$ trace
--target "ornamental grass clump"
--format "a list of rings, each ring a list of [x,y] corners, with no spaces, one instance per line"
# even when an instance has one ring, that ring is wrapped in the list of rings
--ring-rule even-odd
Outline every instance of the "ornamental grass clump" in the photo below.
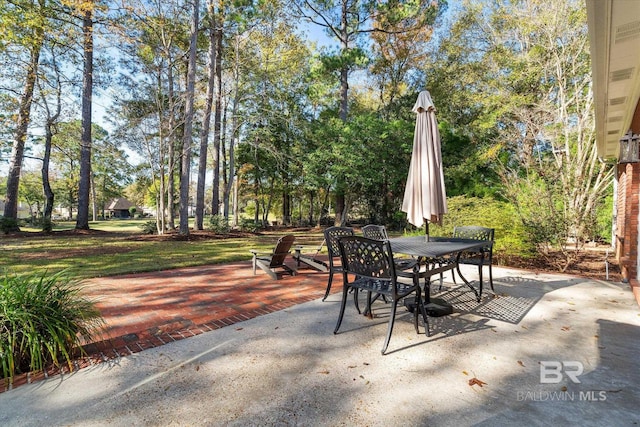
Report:
[[[72,369],[73,358],[82,353],[82,344],[91,340],[92,336],[99,332],[104,322],[99,312],[92,301],[82,296],[80,282],[71,278],[63,271],[55,274],[42,273],[21,276],[5,274],[4,278],[0,280],[0,356],[2,377],[6,383],[11,384],[14,376],[23,373],[43,370],[50,365],[58,367],[65,363]]]

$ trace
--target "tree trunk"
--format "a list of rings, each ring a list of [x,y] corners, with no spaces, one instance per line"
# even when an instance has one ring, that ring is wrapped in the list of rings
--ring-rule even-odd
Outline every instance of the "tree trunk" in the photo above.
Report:
[[[239,222],[238,201],[238,180],[234,178],[233,185],[233,224],[234,226],[238,226]]]
[[[310,191],[309,196],[309,208],[308,221],[309,225],[313,225],[313,213],[314,209],[315,193]]]
[[[269,195],[265,208],[263,212],[263,223],[266,227],[267,226],[269,225],[268,216],[272,205],[274,194],[275,177],[272,177],[269,184]]]
[[[155,179],[153,180],[156,193],[156,228],[159,235],[165,234],[166,226],[165,222],[166,216],[166,194],[165,153],[167,137],[164,132],[164,127],[161,125],[158,130],[159,148],[158,146],[158,173],[159,188],[155,183]],[[162,102],[159,95],[162,87],[162,80],[161,73],[159,71],[157,77],[158,92],[157,107],[158,119],[158,123],[163,124],[163,113]],[[148,151],[150,169],[152,170],[152,178],[154,175],[154,157],[150,148]],[[172,123],[171,98],[169,102],[170,115],[169,120],[169,129],[171,129]],[[171,88],[171,81],[169,76],[169,88]],[[171,131],[167,132],[171,136]]]
[[[283,203],[282,212],[283,219],[282,220],[283,225],[291,225],[291,195],[289,192],[289,188],[287,183],[285,183],[283,194],[283,198],[282,203]]]
[[[216,37],[214,13],[213,0],[208,1],[208,11],[212,20],[209,32],[209,49],[208,53],[209,59],[208,82],[201,134],[200,143],[199,160],[198,177],[196,195],[195,230],[203,230],[203,223],[205,207],[204,199],[208,149],[208,143],[214,91],[215,91],[216,65]]]
[[[221,159],[222,163],[221,167],[222,189],[222,198],[221,202],[222,206],[222,214],[228,221],[229,207],[228,208],[229,195],[228,191],[229,173],[228,154],[226,148],[227,117],[228,109],[228,105],[226,101],[223,110],[222,117],[221,142],[220,146],[221,152]],[[232,144],[233,142],[233,136],[232,138]]]
[[[222,39],[223,35],[222,24],[222,18],[216,33],[217,38],[216,43],[216,97],[214,123],[214,140],[213,163],[213,177],[212,200],[212,215],[219,215],[220,195],[220,169],[219,165],[220,161],[221,121],[222,89],[222,71],[221,67],[222,55]]]
[[[193,13],[191,22],[188,69],[185,106],[185,114],[184,131],[180,180],[180,226],[179,231],[180,235],[189,235],[189,226],[188,222],[189,214],[189,195],[190,173],[192,132],[194,109],[195,78],[196,68],[197,39],[199,20],[199,0],[193,0]]]
[[[325,196],[321,206],[319,216],[318,214],[318,219],[317,226],[320,227],[321,225],[322,220],[324,217],[324,213],[326,210],[328,205],[330,192],[330,187],[329,184],[325,190]]]
[[[239,37],[236,37],[236,43],[235,48],[236,52],[234,66],[234,92],[233,99],[231,132],[228,157],[229,155],[228,176],[227,185],[226,185],[224,194],[225,218],[228,218],[230,201],[229,199],[232,189],[237,189],[237,186],[233,185],[238,181],[235,178],[235,146],[237,134],[237,125],[239,97]],[[234,190],[233,198],[234,225],[237,225],[238,220],[237,205],[237,194]]]
[[[348,81],[348,75],[349,71],[347,63],[340,69],[340,103],[339,116],[342,121],[346,123],[348,116],[348,92],[349,88]],[[345,199],[344,180],[340,175],[337,179],[336,192],[336,212],[334,225],[339,226],[344,226],[345,220],[343,217],[343,210],[346,206]],[[347,1],[342,1],[342,15],[340,33],[341,33],[342,51],[346,53],[349,48],[348,42],[349,38],[348,34],[347,17]]]
[[[175,220],[174,201],[175,197],[174,188],[175,167],[176,163],[175,158],[175,150],[178,138],[177,137],[176,112],[173,70],[171,63],[168,67],[169,103],[169,124],[168,147],[167,172],[166,184],[165,188],[166,194],[166,199],[165,206],[167,211],[162,213],[167,216],[168,228],[175,230]]]
[[[17,219],[19,184],[22,165],[24,157],[24,150],[28,127],[30,120],[30,114],[34,91],[37,78],[40,54],[42,47],[44,36],[44,30],[42,26],[37,26],[34,35],[34,42],[30,52],[30,56],[29,63],[27,67],[26,79],[24,91],[21,97],[16,130],[11,156],[7,181],[7,189],[5,198],[4,217],[7,218]],[[16,222],[15,231],[19,229]]]
[[[60,76],[60,69],[56,60],[55,55],[52,55],[52,66],[55,73],[55,92],[56,100],[55,113],[52,113],[47,100],[47,95],[45,90],[40,88],[42,101],[47,114],[47,118],[45,124],[45,138],[41,172],[42,183],[45,200],[43,216],[43,231],[49,232],[52,231],[52,224],[51,220],[55,197],[49,179],[49,169],[51,156],[52,142],[54,131],[54,125],[58,120],[61,113],[62,106],[61,99],[62,88]]]
[[[51,187],[49,177],[49,168],[53,133],[52,128],[53,123],[48,119],[45,128],[45,143],[41,173],[43,186],[43,192],[45,197],[44,220],[44,226],[50,228],[46,231],[51,231],[50,224],[54,202],[54,193]]]
[[[78,197],[78,208],[76,224],[76,229],[89,229],[89,196],[90,190],[92,135],[91,133],[92,117],[92,97],[93,75],[93,3],[90,1],[90,5],[84,13],[83,22],[83,30],[84,40],[83,44],[84,52],[84,64],[82,98],[82,129],[80,155],[80,175]]]
[[[95,188],[95,178],[93,174],[94,173],[91,174],[90,183],[91,204],[92,208],[92,219],[93,221],[97,221],[97,217],[98,205],[97,196]]]

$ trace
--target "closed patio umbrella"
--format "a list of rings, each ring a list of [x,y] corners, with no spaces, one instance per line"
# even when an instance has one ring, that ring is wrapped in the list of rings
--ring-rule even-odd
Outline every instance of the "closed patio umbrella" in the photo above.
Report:
[[[407,213],[408,222],[420,228],[425,222],[428,236],[428,222],[441,224],[443,217],[447,212],[447,206],[442,162],[441,145],[435,112],[435,108],[429,92],[425,90],[420,93],[412,111],[417,114],[414,136],[413,149],[403,201],[402,210]]]
[[[426,237],[429,241],[429,222],[441,224],[443,217],[447,212],[446,196],[442,163],[441,144],[435,113],[435,108],[429,92],[425,90],[420,93],[412,111],[417,114],[412,154],[402,207],[402,211],[406,212],[408,221],[419,228],[426,223]],[[430,288],[427,280],[425,292],[425,307],[429,316],[441,316],[451,314],[453,310],[452,305],[441,299],[430,298]]]

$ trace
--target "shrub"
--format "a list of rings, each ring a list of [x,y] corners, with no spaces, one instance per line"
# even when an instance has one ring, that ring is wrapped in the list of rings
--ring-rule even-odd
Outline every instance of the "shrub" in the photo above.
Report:
[[[230,232],[230,226],[228,222],[228,219],[223,216],[225,215],[213,215],[209,217],[209,222],[208,229],[214,231],[215,233],[222,234]]]
[[[144,234],[153,234],[157,233],[157,225],[156,221],[146,221],[146,222],[142,224],[139,226],[142,230],[143,235]]]
[[[493,249],[495,261],[500,264],[505,264],[512,257],[523,257],[535,256],[535,247],[530,241],[522,223],[513,205],[489,197],[481,198],[461,196],[447,198],[448,212],[444,217],[443,226],[429,224],[430,235],[439,236],[452,236],[454,226],[474,225],[495,228],[495,241]]]
[[[6,234],[10,232],[19,231],[19,222],[18,220],[14,218],[0,217],[0,231],[1,231]]]
[[[81,287],[78,281],[72,279],[63,272],[51,275],[45,273],[39,275],[13,276],[6,274],[0,282],[0,357],[3,378],[10,383],[15,375],[31,371],[40,371],[50,364],[57,366],[66,362],[72,369],[72,360],[82,349],[82,340],[89,341],[94,333],[98,332],[103,324],[103,320],[94,303],[80,295]]]
[[[51,232],[53,229],[53,225],[54,225],[51,219],[52,218],[43,218],[41,222],[41,225],[42,231],[47,232]]]
[[[35,228],[41,228],[42,231],[47,232],[51,232],[53,229],[54,224],[51,218],[41,217],[34,217],[29,220],[29,225]]]
[[[240,221],[239,227],[240,231],[245,232],[250,232],[254,233],[258,231],[261,227],[260,224],[255,222],[254,219],[248,218],[241,218]]]

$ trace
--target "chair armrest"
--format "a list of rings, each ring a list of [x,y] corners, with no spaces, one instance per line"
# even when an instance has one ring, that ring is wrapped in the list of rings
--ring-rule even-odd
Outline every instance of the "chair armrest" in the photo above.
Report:
[[[322,245],[318,246],[305,246],[299,245],[294,247],[294,256],[305,256],[310,258],[314,258],[321,253]]]
[[[271,256],[276,255],[272,252],[262,252],[258,250],[252,249],[248,251],[253,254],[253,257],[262,256]]]

